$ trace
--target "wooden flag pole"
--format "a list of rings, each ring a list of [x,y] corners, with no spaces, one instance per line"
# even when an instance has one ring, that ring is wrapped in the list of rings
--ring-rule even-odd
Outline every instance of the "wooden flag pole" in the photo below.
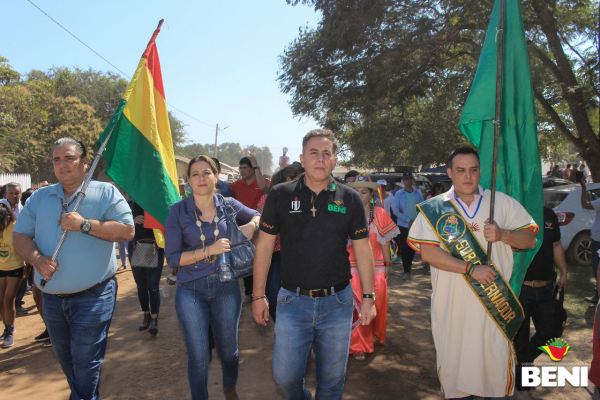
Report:
[[[503,50],[504,6],[505,0],[500,0],[499,9],[499,24],[498,24],[496,40],[498,44],[497,59],[496,95],[495,102],[494,133],[492,169],[491,190],[491,199],[489,219],[489,223],[493,223],[494,219],[495,207],[496,183],[498,150],[498,146],[500,125],[501,99],[502,87],[502,72]],[[487,251],[488,261],[491,262],[492,246],[492,242],[489,241]]]

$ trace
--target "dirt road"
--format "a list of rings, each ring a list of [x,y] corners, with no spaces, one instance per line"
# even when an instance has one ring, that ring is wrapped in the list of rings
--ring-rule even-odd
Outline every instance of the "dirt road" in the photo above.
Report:
[[[439,385],[435,371],[435,352],[430,331],[429,310],[430,282],[428,269],[417,262],[410,281],[400,280],[401,269],[398,265],[390,278],[389,289],[388,336],[385,346],[376,344],[375,353],[362,363],[349,359],[344,399],[439,399]],[[163,294],[158,336],[152,338],[148,333],[136,330],[141,318],[134,281],[129,269],[118,275],[118,302],[110,331],[108,349],[102,372],[100,392],[104,399],[183,399],[190,398],[187,379],[187,364],[184,340],[174,310],[174,288],[165,284],[164,278],[169,272],[165,267],[161,284]],[[36,399],[51,400],[68,398],[69,393],[65,378],[51,350],[34,342],[33,338],[44,330],[43,324],[34,307],[32,296],[25,296],[26,307],[31,309],[28,315],[18,317],[16,324],[15,347],[0,350],[0,399]],[[273,328],[271,322],[266,329],[252,322],[250,306],[244,304],[240,325],[240,369],[237,389],[241,399],[279,399],[271,375]],[[566,333],[565,339],[572,347],[568,354],[570,363],[580,362],[589,365],[591,358],[591,321],[585,329]],[[538,389],[532,392],[532,398],[555,399],[591,399],[590,389]],[[216,356],[209,370],[209,392],[212,398],[222,399],[220,366]],[[315,389],[314,367],[309,368],[308,388]]]

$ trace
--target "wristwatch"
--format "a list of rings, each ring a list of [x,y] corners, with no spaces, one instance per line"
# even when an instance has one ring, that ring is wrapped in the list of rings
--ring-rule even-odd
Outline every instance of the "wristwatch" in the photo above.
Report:
[[[362,297],[363,299],[368,298],[372,299],[374,302],[376,299],[376,294],[374,293],[370,294],[363,294]]]
[[[259,223],[256,221],[250,221],[253,222],[255,226],[255,230],[258,230],[259,228]]]
[[[255,165],[257,166],[253,167],[253,170],[259,169],[260,171],[260,166],[259,165]]]
[[[84,222],[80,225],[80,229],[83,233],[87,234],[89,233],[91,229],[91,225],[89,219],[84,219]]]

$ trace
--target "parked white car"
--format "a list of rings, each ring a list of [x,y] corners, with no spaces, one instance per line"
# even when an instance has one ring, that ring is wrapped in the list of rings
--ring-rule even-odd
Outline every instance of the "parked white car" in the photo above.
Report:
[[[583,209],[581,206],[581,186],[577,184],[558,186],[544,189],[544,204],[555,211],[559,221],[561,232],[561,242],[566,252],[567,257],[570,262],[586,266],[591,265],[591,242],[590,233],[595,217],[595,211]],[[589,201],[600,199],[600,183],[592,183],[587,185],[587,196]]]

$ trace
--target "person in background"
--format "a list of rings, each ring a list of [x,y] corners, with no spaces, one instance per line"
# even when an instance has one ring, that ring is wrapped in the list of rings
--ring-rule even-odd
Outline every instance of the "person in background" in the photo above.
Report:
[[[272,257],[266,284],[265,292],[269,305],[269,313],[275,324],[276,321],[277,296],[281,287],[281,279],[280,266],[281,262],[280,253],[280,236],[278,233]],[[273,175],[273,180],[271,181],[270,190],[279,183],[288,182],[296,180],[304,173],[304,168],[298,163],[293,163]],[[267,196],[265,193],[261,198],[257,207],[257,211],[262,215]]]
[[[441,182],[437,182],[433,185],[431,194],[427,196],[427,200],[431,198],[441,194],[445,192],[444,191],[443,185]]]
[[[352,182],[356,179],[354,178],[360,174],[359,171],[353,170],[349,170],[344,176],[344,180],[343,178],[344,183],[351,182]]]
[[[570,181],[575,183],[578,182],[577,177],[577,172],[578,174],[577,168],[577,164],[575,163],[571,165],[571,169],[569,175],[569,179]]]
[[[382,179],[376,182],[382,187],[383,201],[383,207],[386,212],[390,217],[393,215],[392,208],[392,204],[394,200],[394,196],[390,192],[392,185],[386,180]]]
[[[557,178],[561,178],[563,177],[562,172],[561,168],[560,170],[560,165],[557,163],[556,163],[553,168],[552,172],[552,176],[556,177]]]
[[[220,179],[221,170],[221,166],[219,161],[216,157],[211,158],[217,167],[218,171],[218,185],[220,192],[223,196],[224,197],[232,197],[232,193],[228,183]]]
[[[290,164],[290,160],[289,156],[287,156],[288,149],[289,148],[285,147],[283,149],[283,155],[279,157],[279,164],[280,170],[284,169],[286,167]]]
[[[390,243],[400,232],[397,226],[384,209],[375,205],[373,198],[373,192],[378,189],[379,183],[370,182],[369,176],[359,175],[354,182],[350,182],[346,185],[355,189],[361,197],[368,218],[369,238],[374,257],[375,273],[374,285],[376,316],[369,325],[358,325],[352,332],[349,351],[357,361],[365,361],[367,353],[373,353],[375,337],[381,345],[385,343],[386,333],[388,300],[387,287],[391,264],[391,248]],[[353,247],[350,243],[348,248],[352,277],[351,282],[357,307],[361,306],[363,293],[358,272],[356,258]]]
[[[16,221],[23,207],[23,203],[20,200],[22,196],[22,189],[20,184],[16,182],[12,182],[5,185],[4,189],[5,199],[0,200],[0,203],[6,204],[12,212]],[[24,315],[28,314],[28,310],[24,306],[23,298],[27,290],[28,281],[27,280],[28,277],[26,273],[25,279],[21,280],[18,287],[15,302],[15,307],[17,315]]]
[[[565,167],[562,172],[562,178],[566,180],[568,180],[570,179],[570,175],[571,169],[569,164],[567,163]]]
[[[153,230],[144,227],[145,219],[144,211],[138,204],[131,200],[129,204],[131,208],[134,220],[135,232],[133,241],[129,242],[128,249],[128,253],[132,272],[137,288],[138,299],[143,313],[143,320],[138,329],[141,331],[147,329],[150,335],[155,336],[158,332],[158,319],[161,300],[159,290],[159,284],[163,269],[165,252],[163,248],[156,247],[157,257],[157,266],[153,268],[136,266],[131,263],[136,244],[141,241],[152,242],[156,244]]]
[[[599,259],[598,252],[600,249],[600,199],[597,199],[590,202],[587,196],[587,192],[586,181],[580,181],[581,189],[581,207],[588,210],[595,210],[595,215],[594,222],[590,233],[591,241],[591,248],[590,246],[592,262],[591,264],[594,278],[597,274],[597,269],[600,261]],[[598,287],[596,287],[594,294],[590,297],[586,297],[585,301],[595,304],[598,303],[599,298],[598,295]]]
[[[15,224],[15,219],[14,214],[7,204],[2,203],[0,206],[0,315],[4,323],[4,331],[2,335],[3,344],[3,348],[14,346],[15,318],[16,311],[15,306],[15,300],[18,288],[24,274],[24,270],[25,264],[23,260],[14,249],[12,235]]]
[[[235,182],[231,188],[232,197],[237,200],[245,206],[255,211],[262,195],[268,192],[270,181],[263,176],[261,168],[258,164],[254,155],[249,153],[249,155],[240,159],[239,164],[240,179]],[[244,278],[245,296],[244,303],[251,303],[251,298],[253,283],[253,274]]]
[[[188,379],[193,400],[208,399],[208,366],[210,358],[209,343],[209,324],[213,331],[223,372],[223,392],[227,400],[239,399],[236,390],[239,360],[238,339],[238,329],[242,303],[238,280],[232,276],[228,277],[218,275],[218,256],[230,251],[225,212],[225,200],[221,194],[216,193],[218,170],[213,160],[206,156],[198,156],[189,161],[187,172],[188,181],[192,191],[191,195],[171,206],[166,223],[166,241],[165,252],[169,267],[179,267],[175,305],[177,316],[183,331],[188,357]],[[258,228],[260,217],[259,213],[235,200],[231,200],[236,219],[247,223],[239,227],[246,237],[251,237]]]
[[[562,333],[556,328],[562,326],[562,321],[557,313],[557,300],[554,293],[554,287],[556,283],[556,274],[554,268],[555,263],[561,273],[557,285],[560,291],[566,290],[568,284],[567,277],[567,268],[564,250],[561,243],[560,227],[557,216],[551,208],[543,207],[544,229],[542,245],[529,266],[526,273],[519,298],[524,311],[524,319],[514,339],[514,344],[518,363],[516,369],[516,389],[520,392],[519,396],[523,397],[523,393],[531,388],[522,386],[522,365],[531,365],[542,352],[540,348],[553,338]],[[530,332],[531,319],[533,319],[535,334],[531,337]]]
[[[411,270],[415,252],[407,243],[408,232],[417,216],[417,210],[416,206],[424,200],[421,191],[414,187],[414,181],[412,172],[404,172],[403,179],[404,188],[398,191],[395,196],[392,209],[397,219],[397,223],[400,233],[396,239],[397,244],[400,249],[404,270],[402,277],[405,280],[410,279]]]
[[[22,194],[22,189],[21,184],[15,182],[11,182],[4,185],[4,198],[0,199],[0,203],[6,204],[12,212],[15,218],[15,220],[18,219],[19,214],[23,207],[24,206],[20,203],[20,199]]]

